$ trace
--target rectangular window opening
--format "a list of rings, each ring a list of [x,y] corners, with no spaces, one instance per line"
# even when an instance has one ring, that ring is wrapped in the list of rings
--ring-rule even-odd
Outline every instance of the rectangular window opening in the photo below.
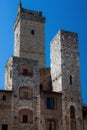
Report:
[[[47,109],[53,109],[54,110],[55,109],[55,105],[54,98],[47,98]]]
[[[23,115],[23,123],[28,123],[28,115]]]
[[[3,95],[2,98],[3,101],[6,101],[6,95]]]
[[[2,124],[2,130],[8,130],[8,125],[6,124]]]
[[[70,83],[72,86],[72,76],[70,74]]]
[[[35,30],[31,30],[31,34],[34,35],[35,34]]]

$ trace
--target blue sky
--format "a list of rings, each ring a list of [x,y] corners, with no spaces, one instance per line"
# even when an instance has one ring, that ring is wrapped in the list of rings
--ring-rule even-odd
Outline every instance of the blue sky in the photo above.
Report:
[[[45,35],[46,61],[46,66],[49,66],[50,64],[50,57],[49,59],[50,51],[49,52],[50,45],[50,41],[58,31],[58,30],[62,29],[74,32],[77,32],[79,36],[79,43],[80,61],[80,71],[82,95],[82,98],[83,102],[87,104],[87,78],[86,74],[87,70],[87,0],[21,0],[22,2],[23,7],[28,9],[33,10],[42,11],[44,16],[46,17]],[[16,17],[18,6],[19,0],[0,0],[0,88],[3,89],[4,89],[5,70],[5,66],[7,61],[10,56],[13,56],[14,42],[14,31],[13,27]]]

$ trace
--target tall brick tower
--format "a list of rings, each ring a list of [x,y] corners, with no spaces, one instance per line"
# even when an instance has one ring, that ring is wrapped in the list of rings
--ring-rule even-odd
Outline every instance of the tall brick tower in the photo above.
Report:
[[[80,75],[79,60],[78,43],[78,37],[76,33],[74,33],[66,31],[61,30],[54,38],[51,42],[51,73],[52,79],[53,91],[60,92],[62,92],[62,110],[63,130],[83,130],[82,123],[82,108],[81,99],[80,82]]]
[[[16,21],[14,27],[14,34],[15,32],[14,39],[15,44],[14,49],[14,56],[28,58],[28,59],[37,60],[39,61],[39,67],[45,67],[45,62],[44,41],[45,43],[44,36],[44,31],[45,17],[42,16],[42,12],[37,11],[39,12],[24,9],[22,6],[21,2],[19,5],[19,9],[18,9]]]

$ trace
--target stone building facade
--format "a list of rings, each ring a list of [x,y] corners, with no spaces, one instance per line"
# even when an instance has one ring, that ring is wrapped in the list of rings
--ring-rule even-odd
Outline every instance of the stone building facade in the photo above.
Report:
[[[78,37],[77,33],[67,32],[69,31],[60,30],[51,42],[51,68],[45,68],[45,55],[44,42],[45,40],[44,33],[45,17],[42,16],[42,12],[33,11],[29,10],[23,8],[20,2],[18,9],[16,21],[14,27],[14,56],[9,58],[6,65],[5,84],[5,90],[0,90],[0,130],[87,130],[87,106],[83,104],[81,99],[80,80],[79,54],[78,47]]]

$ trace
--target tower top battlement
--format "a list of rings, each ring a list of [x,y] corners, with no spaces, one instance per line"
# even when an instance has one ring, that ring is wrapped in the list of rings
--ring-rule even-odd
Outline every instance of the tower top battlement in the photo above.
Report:
[[[20,19],[24,19],[33,21],[43,23],[45,23],[45,18],[46,17],[42,16],[42,12],[40,11],[36,11],[30,10],[23,8],[22,4],[21,3],[20,1],[18,9],[17,16],[15,24],[14,28],[15,27],[19,20]]]

